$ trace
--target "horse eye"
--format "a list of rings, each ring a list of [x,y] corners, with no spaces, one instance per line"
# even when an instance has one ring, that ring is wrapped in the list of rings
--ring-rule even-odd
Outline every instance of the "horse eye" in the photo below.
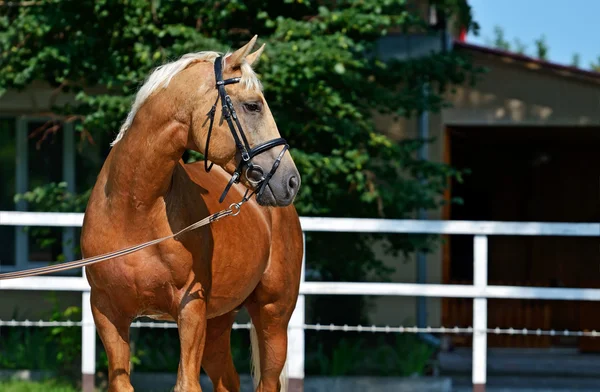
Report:
[[[260,112],[261,108],[261,105],[257,103],[244,103],[244,107],[247,111],[252,112]]]

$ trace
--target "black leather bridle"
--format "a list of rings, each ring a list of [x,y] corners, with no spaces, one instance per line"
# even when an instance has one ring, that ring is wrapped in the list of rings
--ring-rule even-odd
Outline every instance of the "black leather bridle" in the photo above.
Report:
[[[241,157],[240,161],[219,200],[221,204],[232,185],[239,182],[243,171],[248,181],[256,187],[253,192],[259,197],[263,194],[269,181],[276,171],[285,153],[290,148],[285,139],[281,138],[276,138],[251,148],[242,128],[231,100],[225,89],[226,85],[240,83],[240,78],[237,77],[223,80],[223,59],[220,55],[214,62],[214,69],[218,93],[217,98],[211,109],[207,114],[210,123],[207,138],[204,157],[205,172],[209,172],[214,164],[208,165],[209,151],[209,145],[215,117],[216,109],[219,99],[222,101],[222,116],[227,122]],[[265,176],[262,167],[253,163],[252,158],[279,145],[283,145],[284,147],[275,160],[269,173]],[[249,172],[256,171],[260,173],[260,179],[256,180],[250,178]]]

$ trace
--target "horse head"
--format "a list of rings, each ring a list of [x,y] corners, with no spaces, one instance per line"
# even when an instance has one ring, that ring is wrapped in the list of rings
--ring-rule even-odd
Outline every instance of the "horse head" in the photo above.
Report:
[[[261,84],[252,68],[264,50],[264,44],[257,51],[250,53],[257,39],[256,35],[251,41],[231,54],[216,57],[213,61],[213,73],[205,76],[206,83],[199,89],[197,97],[198,103],[192,114],[192,128],[189,134],[189,146],[201,152],[205,157],[205,167],[208,171],[213,163],[219,165],[233,177],[221,197],[222,200],[232,184],[241,181],[251,192],[256,192],[258,204],[269,206],[286,206],[292,203],[299,189],[300,183],[300,175],[289,152],[287,142],[282,138],[262,91]]]
[[[286,206],[292,203],[300,187],[300,175],[289,153],[287,142],[283,139],[263,94],[261,84],[252,68],[264,50],[264,46],[251,53],[257,37],[255,36],[244,46],[232,53],[223,55],[212,51],[189,53],[179,59],[156,68],[139,90],[128,115],[112,145],[124,140],[130,148],[121,149],[124,156],[139,153],[139,149],[152,145],[153,152],[171,156],[171,152],[179,159],[186,148],[198,151],[205,156],[205,167],[208,172],[213,164],[220,166],[233,177],[220,197],[221,202],[232,185],[241,181],[256,197],[258,203],[265,206]],[[178,135],[170,140],[161,139],[157,134],[167,137],[173,134],[174,129]],[[170,129],[171,133],[165,134],[165,129]]]

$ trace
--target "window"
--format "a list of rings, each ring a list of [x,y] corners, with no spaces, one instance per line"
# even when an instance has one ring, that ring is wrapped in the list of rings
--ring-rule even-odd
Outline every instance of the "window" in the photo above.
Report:
[[[40,144],[40,136],[29,137],[47,122],[47,118],[18,117],[18,118],[0,118],[0,180],[3,185],[0,189],[0,210],[29,211],[29,206],[23,201],[14,204],[14,195],[51,182],[67,182],[70,191],[75,191],[75,156],[73,124],[67,123],[57,132],[50,135]],[[42,266],[57,260],[62,253],[68,261],[74,259],[73,248],[75,242],[75,228],[49,228],[49,234],[44,232],[44,237],[52,240],[50,244],[40,242],[34,226],[29,228],[0,226],[0,233],[5,243],[0,249],[0,267],[3,271],[18,270]]]
[[[16,168],[16,155],[15,120],[8,118],[0,118],[0,185],[0,210],[15,210],[13,199],[16,190],[15,176]],[[0,238],[2,238],[2,246],[0,246],[0,269],[4,266],[15,264],[15,231],[13,227],[9,226],[0,226]]]
[[[30,136],[27,141],[27,174],[26,178],[27,190],[31,190],[37,187],[43,186],[51,182],[58,183],[64,180],[66,165],[63,161],[63,154],[66,154],[64,140],[66,135],[61,130],[44,138],[42,134],[47,127],[47,121],[27,121],[26,128],[26,134]],[[27,234],[28,246],[27,261],[46,262],[56,260],[63,251],[62,240],[63,228],[47,227],[42,228],[30,227]],[[73,170],[72,164],[69,169]]]

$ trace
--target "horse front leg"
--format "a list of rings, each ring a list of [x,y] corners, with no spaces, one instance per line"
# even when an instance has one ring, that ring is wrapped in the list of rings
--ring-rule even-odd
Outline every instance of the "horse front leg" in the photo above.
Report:
[[[258,345],[260,356],[260,364],[253,361],[256,392],[279,392],[287,391],[287,375],[283,373],[287,356],[287,344],[288,340],[287,329],[296,302],[293,297],[285,297],[275,301],[256,301],[262,295],[254,295],[254,301],[249,301],[246,305],[251,317],[257,336],[251,336],[253,352]],[[256,357],[254,351],[252,357]]]
[[[261,280],[245,304],[250,314],[256,330],[256,336],[251,336],[253,343],[253,362],[256,369],[260,369],[260,375],[255,370],[255,383],[258,383],[256,392],[275,392],[287,390],[287,374],[282,374],[287,357],[287,329],[298,298],[302,265],[303,247],[302,233],[299,224],[294,228],[290,228],[288,223],[298,219],[294,209],[285,210],[277,209],[283,213],[273,215],[273,231],[271,260]],[[255,362],[255,342],[259,346],[260,364]]]
[[[108,392],[132,392],[134,389],[130,381],[130,356],[129,335],[130,325],[133,317],[125,314],[122,309],[116,308],[114,302],[109,296],[102,292],[93,289],[91,293],[91,307],[94,320],[97,330],[105,349],[108,359]]]
[[[205,293],[200,285],[196,285],[187,291],[181,302],[177,319],[180,341],[181,353],[176,386],[174,392],[202,392],[199,381],[201,362],[205,343],[207,319],[207,298]]]

